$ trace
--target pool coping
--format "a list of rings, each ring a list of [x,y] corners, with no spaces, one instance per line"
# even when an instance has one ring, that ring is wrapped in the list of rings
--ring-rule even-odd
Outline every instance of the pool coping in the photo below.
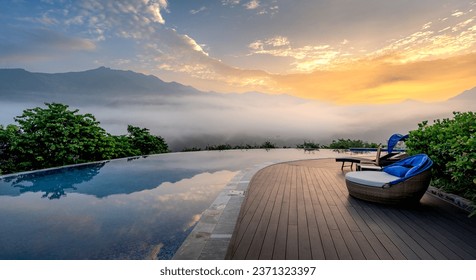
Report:
[[[172,258],[174,260],[224,260],[238,217],[247,190],[252,177],[260,170],[268,166],[279,163],[279,161],[274,162],[265,162],[239,171],[227,184],[219,194],[209,208],[203,212],[199,221]]]

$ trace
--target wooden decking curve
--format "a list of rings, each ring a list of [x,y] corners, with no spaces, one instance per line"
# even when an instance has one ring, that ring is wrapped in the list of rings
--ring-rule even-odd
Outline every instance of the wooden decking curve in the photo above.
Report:
[[[331,159],[283,163],[270,166],[259,171],[251,180],[227,253],[227,259],[361,259],[439,259],[476,259],[476,219],[469,219],[466,213],[447,203],[426,193],[419,205],[411,208],[393,207],[370,203],[350,197],[345,186],[344,173],[340,168],[340,164]]]

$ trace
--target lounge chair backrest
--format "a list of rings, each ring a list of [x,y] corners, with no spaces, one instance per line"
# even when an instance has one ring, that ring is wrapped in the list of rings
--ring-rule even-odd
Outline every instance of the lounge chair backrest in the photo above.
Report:
[[[376,158],[375,160],[375,164],[378,166],[380,166],[380,162],[381,150],[382,148],[380,144],[377,148]]]
[[[427,170],[431,167],[433,163],[431,159],[425,154],[416,154],[418,155],[411,156],[403,159],[397,162],[383,168],[383,171],[387,173],[395,176],[400,177],[400,179],[390,182],[391,185],[396,184],[421,173]]]

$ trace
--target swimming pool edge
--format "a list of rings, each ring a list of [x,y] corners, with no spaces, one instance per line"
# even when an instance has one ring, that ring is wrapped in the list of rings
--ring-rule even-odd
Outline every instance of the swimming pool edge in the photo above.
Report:
[[[268,166],[278,163],[279,162],[265,162],[240,171],[231,179],[219,194],[209,208],[204,211],[199,221],[174,255],[173,260],[224,260],[238,217],[242,203],[245,197],[245,193],[248,188],[251,178],[260,170]]]

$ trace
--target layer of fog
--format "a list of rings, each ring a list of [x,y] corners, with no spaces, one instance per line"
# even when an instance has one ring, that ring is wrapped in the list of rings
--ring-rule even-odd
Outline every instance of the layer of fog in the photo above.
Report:
[[[92,113],[108,132],[115,135],[126,134],[127,124],[149,128],[152,133],[164,137],[173,151],[179,151],[186,147],[196,147],[203,148],[208,145],[212,145],[228,143],[232,145],[260,144],[268,140],[281,146],[294,146],[305,141],[312,141],[327,145],[332,139],[343,138],[360,139],[384,144],[392,133],[406,133],[417,128],[417,124],[424,120],[451,117],[453,111],[476,111],[475,100],[454,100],[437,103],[424,103],[412,101],[389,105],[365,105],[339,106],[291,97],[286,95],[274,96],[259,94],[231,95],[209,94],[200,95],[181,97],[164,96],[156,97],[150,96],[133,100],[116,100],[110,103],[82,104],[69,104],[72,109],[78,108],[80,113]],[[2,101],[0,105],[0,125],[14,124],[13,117],[21,114],[24,109],[43,105],[37,102],[21,103]],[[68,100],[58,100],[67,104]]]

